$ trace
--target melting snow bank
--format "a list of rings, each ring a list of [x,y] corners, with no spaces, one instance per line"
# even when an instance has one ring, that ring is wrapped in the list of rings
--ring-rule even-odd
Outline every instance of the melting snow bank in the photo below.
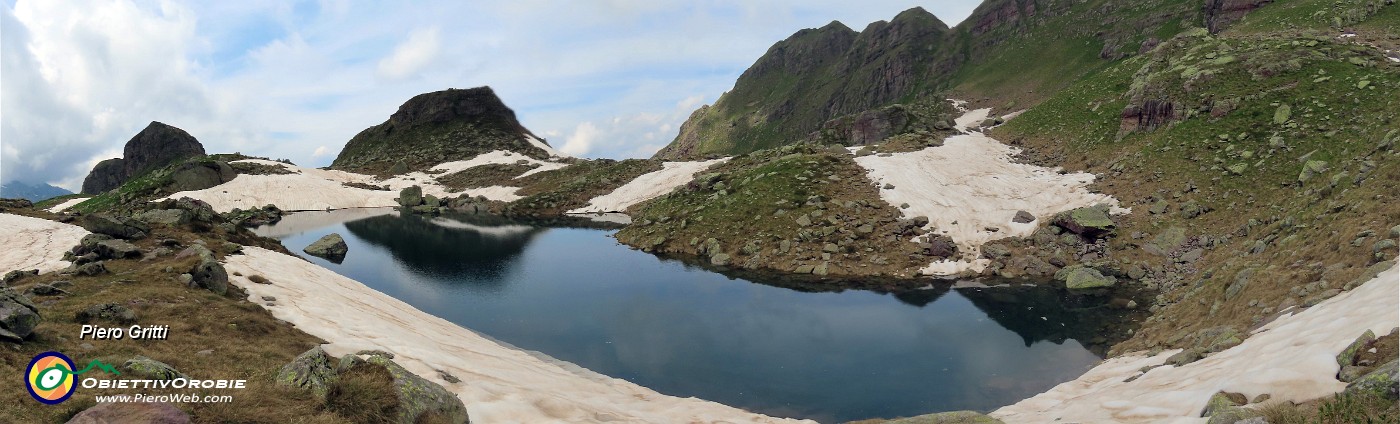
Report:
[[[568,164],[538,160],[524,155],[503,151],[491,151],[467,160],[442,163],[431,169],[435,174],[412,172],[382,180],[373,176],[342,171],[300,167],[279,162],[252,159],[235,161],[281,167],[294,173],[288,174],[256,175],[241,174],[229,182],[203,190],[179,192],[165,198],[190,197],[207,202],[218,212],[228,212],[235,208],[248,209],[273,204],[284,210],[292,211],[384,207],[397,206],[398,191],[414,185],[422,187],[424,194],[442,197],[453,197],[462,195],[483,196],[491,200],[512,201],[521,198],[516,193],[518,187],[496,186],[469,189],[454,192],[436,181],[436,175],[448,175],[475,167],[490,164],[514,164],[522,161],[539,166],[516,177],[562,168]],[[345,184],[388,186],[389,190],[374,190],[349,186]]]
[[[252,229],[253,233],[263,237],[276,238],[342,223],[384,215],[390,215],[396,217],[400,214],[396,208],[385,207],[381,208],[363,208],[339,209],[328,211],[307,211],[283,215],[276,224],[266,225]]]
[[[343,355],[365,349],[380,349],[394,353],[399,364],[414,373],[437,382],[463,399],[474,422],[611,422],[770,423],[799,421],[774,418],[703,400],[667,396],[623,380],[610,378],[567,363],[505,346],[369,288],[360,283],[300,259],[260,248],[245,247],[244,254],[227,257],[228,272],[269,277],[271,284],[253,284],[244,277],[231,276],[230,280],[248,291],[250,300],[272,295],[279,299],[276,306],[267,307],[276,317],[296,325],[300,330],[332,342],[324,347],[332,355]],[[436,376],[441,369],[461,379],[461,383],[449,383]]]
[[[931,227],[953,239],[968,258],[976,258],[981,245],[991,240],[1015,236],[1029,236],[1035,229],[1040,219],[1062,211],[1103,203],[1117,206],[1117,200],[1105,194],[1092,193],[1086,187],[1096,178],[1090,173],[1058,174],[1058,170],[1014,162],[1012,158],[1019,150],[979,133],[950,136],[943,145],[912,152],[859,157],[854,160],[867,170],[869,178],[882,186],[880,198],[893,205],[909,204],[901,210],[906,217],[927,216]],[[987,262],[983,258],[936,262],[922,270],[927,275],[949,275],[970,271],[980,271]],[[1011,220],[1022,209],[1039,218],[1031,223],[1016,223]],[[975,114],[985,116],[986,110],[980,109],[963,116]],[[886,183],[894,188],[884,190]]]
[[[587,206],[571,210],[566,213],[572,214],[614,212],[623,212],[630,206],[664,195],[692,180],[695,174],[728,160],[728,157],[706,161],[692,162],[664,162],[663,169],[642,175],[609,193],[592,199]]]
[[[57,213],[72,207],[89,199],[88,197],[80,197],[78,198],[70,199],[52,207],[47,210],[50,212]]]
[[[38,270],[43,273],[66,268],[69,264],[63,260],[63,253],[79,243],[89,232],[80,227],[42,219],[4,213],[0,213],[0,242],[5,248],[0,250],[0,273],[12,270]]]
[[[1154,368],[1129,383],[1124,380],[1139,374],[1142,367],[1161,365],[1176,350],[1149,357],[1139,354],[1110,359],[1092,369],[1078,379],[1059,385],[1047,392],[995,411],[990,415],[1009,422],[1205,422],[1200,413],[1211,396],[1220,391],[1243,393],[1248,399],[1267,393],[1272,397],[1265,404],[1285,401],[1304,402],[1340,392],[1346,385],[1335,378],[1339,369],[1335,356],[1367,329],[1377,334],[1388,334],[1400,321],[1400,276],[1395,265],[1364,284],[1298,313],[1281,317],[1257,330],[1241,344],[1182,367],[1165,366]]]

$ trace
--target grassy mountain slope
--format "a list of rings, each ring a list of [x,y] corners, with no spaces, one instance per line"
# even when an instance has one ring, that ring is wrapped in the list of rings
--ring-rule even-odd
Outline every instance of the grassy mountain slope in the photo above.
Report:
[[[971,99],[997,99],[996,107],[1011,104],[1031,105],[1080,77],[1112,65],[1112,61],[1136,54],[1148,40],[1168,38],[1184,27],[1201,24],[1201,7],[1198,2],[1182,0],[1135,2],[1100,0],[1087,2],[1008,0],[991,0],[980,6],[966,21],[951,29],[918,7],[902,13],[889,22],[876,22],[857,34],[836,22],[821,28],[803,30],[771,47],[714,105],[699,108],[682,127],[677,139],[655,156],[664,159],[689,158],[742,153],[799,142],[828,120],[885,106],[942,98],[949,91]]]
[[[1096,264],[1100,267],[1141,272],[1143,287],[1159,291],[1150,320],[1116,351],[1175,347],[1206,348],[1222,340],[1220,334],[1241,335],[1289,307],[1309,305],[1336,294],[1355,281],[1375,275],[1373,264],[1394,257],[1400,213],[1392,207],[1400,187],[1400,162],[1395,145],[1400,138],[1400,69],[1375,44],[1358,40],[1396,40],[1396,26],[1373,23],[1394,19],[1395,5],[1366,9],[1365,2],[1352,2],[1368,12],[1357,18],[1345,2],[1299,1],[1266,6],[1231,29],[1214,36],[1202,29],[1187,31],[1142,56],[1125,60],[1070,86],[994,132],[997,137],[1027,147],[1033,159],[1105,176],[1095,189],[1115,195],[1135,210],[1120,222],[1120,237],[1113,239],[1110,257]],[[1157,110],[1157,126],[1142,126],[1146,109]],[[1333,15],[1353,16],[1348,24],[1333,28]],[[1356,30],[1358,37],[1337,37],[1342,30]]]

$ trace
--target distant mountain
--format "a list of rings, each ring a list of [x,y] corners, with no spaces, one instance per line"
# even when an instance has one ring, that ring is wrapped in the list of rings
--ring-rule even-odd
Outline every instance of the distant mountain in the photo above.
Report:
[[[109,159],[98,163],[84,180],[82,192],[86,194],[98,194],[119,187],[128,180],[154,169],[162,167],[183,159],[205,155],[204,148],[198,140],[184,130],[159,122],[153,121],[125,144],[122,158]]]
[[[0,184],[0,198],[21,198],[30,200],[35,202],[54,197],[71,194],[72,192],[62,188],[42,183],[29,184],[18,180]]]
[[[333,169],[384,175],[427,169],[442,162],[468,159],[492,150],[506,150],[541,159],[559,154],[518,122],[514,112],[502,102],[489,86],[467,89],[451,89],[417,95],[406,102],[385,122],[365,129],[351,139],[332,163]]]
[[[1211,13],[1212,26],[1225,26],[1246,8],[1235,3],[1259,3],[1254,0],[1226,1],[1214,0],[1204,9],[1200,0],[1167,0],[1152,2],[1132,2],[1117,0],[987,0],[968,18],[952,29],[922,8],[908,9],[887,22],[877,20],[858,33],[837,21],[816,29],[804,29],[773,45],[712,105],[704,106],[692,113],[673,142],[654,156],[663,160],[738,154],[800,142],[832,120],[896,104],[911,104],[951,94],[973,99],[996,99],[1001,107],[1013,103],[1029,107],[1079,78],[1123,58],[1130,57],[1188,27],[1206,25],[1205,13]]]

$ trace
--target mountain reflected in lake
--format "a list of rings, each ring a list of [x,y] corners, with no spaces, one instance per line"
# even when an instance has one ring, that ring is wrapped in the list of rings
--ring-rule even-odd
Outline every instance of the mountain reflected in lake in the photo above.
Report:
[[[1080,297],[1065,305],[1062,290],[1024,287],[950,290],[946,285],[888,293],[859,290],[830,291],[822,286],[778,279],[730,277],[678,261],[663,259],[619,245],[608,230],[543,226],[483,216],[421,217],[390,214],[281,234],[283,242],[294,253],[327,233],[341,232],[351,250],[341,265],[303,254],[305,258],[445,319],[519,347],[540,352],[613,377],[625,379],[670,395],[708,399],[770,415],[810,418],[824,422],[913,415],[959,409],[989,410],[1028,397],[1081,374],[1100,358],[1077,340],[1089,338],[1115,319],[1126,321],[1121,310],[1102,307],[1107,298]]]

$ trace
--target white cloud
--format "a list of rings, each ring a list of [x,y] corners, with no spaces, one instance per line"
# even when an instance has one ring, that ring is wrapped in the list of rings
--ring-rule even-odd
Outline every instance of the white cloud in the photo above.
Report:
[[[0,179],[51,182],[75,190],[94,162],[121,150],[122,144],[153,119],[183,128],[198,138],[210,152],[235,152],[288,159],[313,166],[325,166],[347,140],[365,128],[384,121],[401,103],[416,94],[453,87],[492,86],[526,126],[551,139],[564,151],[594,157],[646,157],[669,141],[694,108],[731,88],[736,77],[773,43],[804,27],[817,27],[838,18],[855,29],[913,6],[906,0],[873,0],[869,2],[754,2],[731,0],[697,3],[620,0],[601,2],[526,0],[511,2],[426,2],[407,9],[395,3],[297,2],[262,0],[199,2],[179,0],[12,0],[13,8],[0,6],[3,71]],[[935,13],[975,7],[977,0],[956,0],[924,6]]]
[[[402,43],[397,46],[389,56],[381,60],[378,64],[378,75],[385,78],[394,79],[400,79],[415,76],[432,64],[441,52],[438,27],[416,30]]]
[[[563,146],[558,149],[562,152],[574,156],[583,156],[589,154],[598,140],[600,132],[596,126],[591,122],[583,122],[577,126],[571,134],[567,137]]]

